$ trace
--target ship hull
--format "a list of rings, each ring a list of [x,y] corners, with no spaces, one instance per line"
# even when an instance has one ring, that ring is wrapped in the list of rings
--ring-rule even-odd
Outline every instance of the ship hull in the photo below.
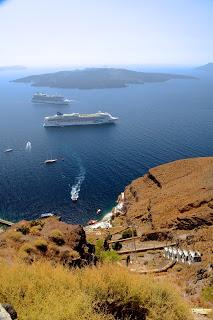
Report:
[[[35,101],[37,100],[32,100],[33,103],[37,103],[42,104],[40,103],[45,104],[49,104],[64,105],[69,105],[70,101],[63,101],[59,102],[55,101],[37,101],[39,100]]]
[[[45,121],[43,125],[45,127],[60,127],[75,126],[79,126],[96,125],[111,124],[115,123],[116,120],[117,122],[117,118],[115,118],[110,120],[99,122],[89,122],[89,121],[84,123],[82,122],[65,122],[67,121],[62,122],[52,121]]]

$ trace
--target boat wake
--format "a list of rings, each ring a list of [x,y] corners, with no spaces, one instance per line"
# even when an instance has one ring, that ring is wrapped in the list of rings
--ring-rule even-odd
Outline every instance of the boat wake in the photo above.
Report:
[[[86,171],[85,171],[84,167],[80,167],[80,172],[78,176],[77,176],[75,180],[75,184],[72,186],[70,194],[71,198],[71,200],[76,200],[78,199],[81,188],[81,186],[85,178]]]
[[[29,140],[26,144],[25,149],[27,151],[31,151],[32,147],[32,145],[30,141]]]

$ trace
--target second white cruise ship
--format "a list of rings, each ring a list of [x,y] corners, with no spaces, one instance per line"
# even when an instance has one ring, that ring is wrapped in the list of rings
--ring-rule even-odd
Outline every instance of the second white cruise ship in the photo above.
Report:
[[[96,125],[101,124],[114,123],[114,122],[119,119],[116,117],[112,117],[111,113],[103,112],[99,111],[99,112],[92,114],[81,114],[77,113],[67,114],[63,114],[59,112],[55,115],[47,117],[44,118],[44,127],[62,127],[67,126],[88,125]]]
[[[60,95],[49,95],[44,93],[38,92],[34,94],[32,98],[32,102],[38,103],[42,103],[66,105],[70,103],[72,101],[68,99],[66,99]]]

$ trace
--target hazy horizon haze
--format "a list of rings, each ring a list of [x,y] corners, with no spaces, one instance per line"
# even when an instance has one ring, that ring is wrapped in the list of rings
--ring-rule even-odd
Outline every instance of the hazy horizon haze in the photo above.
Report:
[[[115,1],[111,0],[105,1],[91,0],[87,2],[81,0],[77,2],[72,0],[53,1],[6,0],[0,2],[0,27],[1,31],[0,44],[1,57],[0,66],[17,65],[24,65],[28,67],[48,67],[121,65],[190,65],[194,66],[203,64],[213,61],[213,44],[211,40],[213,36],[213,1],[205,0],[172,0],[155,0]]]

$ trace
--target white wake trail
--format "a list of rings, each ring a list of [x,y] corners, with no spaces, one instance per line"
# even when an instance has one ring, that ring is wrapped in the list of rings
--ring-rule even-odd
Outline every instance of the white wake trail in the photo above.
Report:
[[[78,197],[81,189],[81,186],[84,180],[85,180],[85,176],[86,172],[84,168],[85,167],[81,167],[80,169],[80,173],[79,174],[76,178],[75,180],[75,184],[72,186],[70,194],[71,196],[71,200],[73,196],[74,196]]]
[[[31,151],[32,147],[32,145],[30,141],[29,140],[26,144],[25,149],[27,151]]]

